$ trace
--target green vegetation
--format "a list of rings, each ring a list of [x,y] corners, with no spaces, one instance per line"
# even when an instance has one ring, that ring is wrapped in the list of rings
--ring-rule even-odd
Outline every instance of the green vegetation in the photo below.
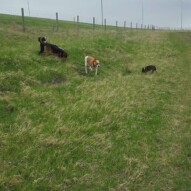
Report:
[[[26,18],[26,32],[22,32],[20,17],[0,15],[0,138],[0,190],[4,191],[11,190],[61,191],[66,190],[92,190],[96,191],[105,190],[141,190],[145,191],[164,190],[188,191],[191,187],[191,104],[190,100],[191,90],[191,53],[191,32],[156,31],[120,29],[116,31],[111,28],[105,31],[101,29],[93,31],[91,25],[83,24],[83,29],[78,33],[72,23],[63,22],[58,32],[53,32],[51,27],[53,21],[44,19]],[[42,35],[46,36],[48,41],[64,48],[69,54],[69,58],[65,61],[54,56],[42,56],[38,54],[39,48],[37,38]],[[84,51],[100,60],[101,66],[98,71],[98,76],[94,76],[94,72],[84,75]],[[155,64],[158,70],[155,74],[141,74],[141,68],[150,64]]]

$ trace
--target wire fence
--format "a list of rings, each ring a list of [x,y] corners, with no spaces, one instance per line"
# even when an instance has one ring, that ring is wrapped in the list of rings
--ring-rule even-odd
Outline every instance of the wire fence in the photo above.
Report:
[[[112,25],[107,23],[107,19],[105,17],[103,24],[101,25],[96,23],[96,18],[94,17],[92,18],[92,22],[86,23],[82,21],[80,21],[80,17],[78,14],[75,18],[74,16],[73,25],[73,26],[79,33],[81,26],[83,29],[83,24],[86,25],[91,25],[93,30],[103,28],[101,29],[107,30],[108,27],[112,28],[121,29],[127,29],[125,28],[134,29],[143,29],[154,30],[157,28],[153,25],[145,25],[137,23],[132,23],[134,22],[127,23],[127,21],[124,21],[123,26],[118,24],[120,23],[117,21],[116,20],[115,25]],[[58,31],[60,27],[59,28],[60,22],[64,20],[59,19],[58,12],[55,13],[55,18],[53,26],[53,30],[56,31]],[[24,20],[25,20],[24,9],[22,7],[21,11],[22,13],[23,27],[23,31],[26,28]]]
[[[119,24],[119,21],[115,20],[114,24],[109,23],[106,18],[103,21],[101,25],[97,22],[95,17],[93,17],[91,22],[84,22],[83,19],[81,21],[79,14],[75,17],[73,17],[73,21],[67,21],[60,18],[58,12],[55,13],[55,14],[51,14],[51,18],[49,18],[43,19],[38,16],[39,20],[35,19],[38,17],[33,17],[29,15],[25,17],[25,12],[24,8],[21,8],[21,16],[13,17],[15,18],[11,21],[21,25],[23,31],[27,31],[27,27],[36,27],[39,29],[46,29],[44,28],[57,32],[61,30],[68,29],[76,30],[78,33],[82,29],[86,29],[101,30],[107,31],[108,27],[109,29],[118,30],[123,29],[123,30],[127,29],[131,29],[131,30],[135,29],[140,30],[188,30],[190,29],[174,28],[174,29],[167,27],[158,27],[154,25],[150,24],[144,25],[146,24],[141,24],[137,22],[128,22],[125,20]],[[2,19],[2,17],[0,17],[0,22]],[[53,15],[55,15],[54,19],[53,17],[52,19]]]

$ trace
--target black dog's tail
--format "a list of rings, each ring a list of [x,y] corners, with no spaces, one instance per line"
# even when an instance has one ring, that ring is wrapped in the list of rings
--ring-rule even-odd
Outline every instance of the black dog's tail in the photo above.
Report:
[[[60,57],[67,58],[68,57],[68,53],[63,50],[62,50],[60,54]]]

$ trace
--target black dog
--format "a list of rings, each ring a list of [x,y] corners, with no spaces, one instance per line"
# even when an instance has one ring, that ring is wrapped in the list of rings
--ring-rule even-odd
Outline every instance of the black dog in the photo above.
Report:
[[[149,65],[143,68],[142,69],[142,73],[145,73],[151,71],[153,73],[155,70],[156,72],[156,66],[152,65]]]
[[[67,58],[68,56],[68,54],[61,48],[56,45],[52,44],[46,42],[46,38],[44,37],[39,37],[38,40],[40,44],[40,50],[39,54],[45,53],[45,55],[51,54],[52,53],[58,55],[60,57]]]

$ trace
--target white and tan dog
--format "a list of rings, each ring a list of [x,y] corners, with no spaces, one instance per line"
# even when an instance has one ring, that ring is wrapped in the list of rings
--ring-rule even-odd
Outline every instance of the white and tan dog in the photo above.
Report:
[[[85,56],[85,71],[87,75],[88,71],[88,67],[91,71],[94,69],[95,69],[95,75],[97,75],[98,68],[100,65],[100,61],[95,58],[94,58],[90,56]]]

